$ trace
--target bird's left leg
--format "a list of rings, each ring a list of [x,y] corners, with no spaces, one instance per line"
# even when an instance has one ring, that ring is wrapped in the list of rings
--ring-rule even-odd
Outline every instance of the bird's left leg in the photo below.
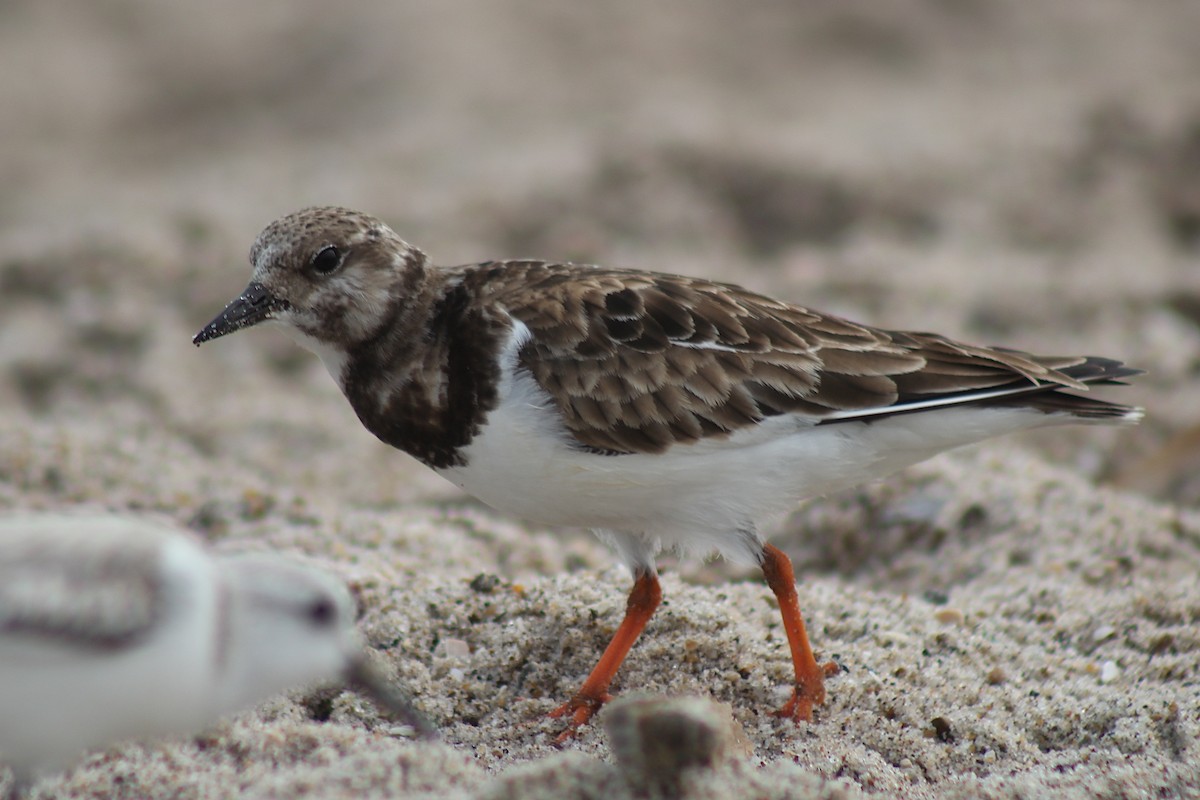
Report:
[[[800,610],[793,569],[789,558],[782,551],[767,543],[762,550],[761,567],[768,585],[777,598],[792,657],[794,669],[794,688],[790,700],[774,714],[797,721],[811,721],[814,706],[823,704],[826,697],[823,678],[836,674],[840,668],[834,661],[819,665],[815,659]]]

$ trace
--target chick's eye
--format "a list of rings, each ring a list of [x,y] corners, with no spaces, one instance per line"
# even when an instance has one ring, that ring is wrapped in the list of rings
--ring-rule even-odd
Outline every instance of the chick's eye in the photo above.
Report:
[[[311,603],[307,610],[308,619],[316,626],[322,628],[331,626],[335,620],[338,612],[330,600],[322,598]]]
[[[311,263],[312,269],[319,274],[327,274],[335,270],[342,262],[343,254],[336,246],[328,245],[319,250],[312,258]]]

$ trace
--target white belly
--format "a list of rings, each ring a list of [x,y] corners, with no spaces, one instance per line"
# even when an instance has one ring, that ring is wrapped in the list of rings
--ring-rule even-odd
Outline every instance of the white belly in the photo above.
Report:
[[[516,359],[506,358],[500,405],[489,414],[485,428],[464,451],[466,465],[438,471],[476,498],[499,510],[544,525],[588,527],[631,534],[647,542],[649,552],[668,546],[702,554],[716,550],[740,563],[758,556],[746,534],[758,521],[791,510],[801,499],[846,488],[890,473],[952,447],[1053,421],[1042,413],[1017,409],[952,408],[884,418],[868,423],[853,422],[815,426],[807,419],[791,415],[769,418],[760,425],[729,437],[673,447],[663,454],[600,455],[575,448],[550,398],[527,373],[514,369]]]

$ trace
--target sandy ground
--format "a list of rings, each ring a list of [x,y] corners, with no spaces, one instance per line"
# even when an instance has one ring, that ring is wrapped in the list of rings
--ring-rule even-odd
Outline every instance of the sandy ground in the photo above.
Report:
[[[353,4],[333,12],[327,3],[29,2],[0,6],[0,509],[129,509],[168,516],[224,548],[268,547],[322,557],[359,592],[366,635],[444,733],[444,744],[416,745],[357,696],[326,689],[294,693],[191,739],[119,746],[39,784],[36,797],[279,797],[620,798],[661,793],[698,797],[1168,797],[1200,794],[1200,236],[1200,5],[1191,2],[1034,4],[897,0],[872,5],[617,1],[589,8],[529,0]],[[316,360],[271,331],[255,331],[194,350],[189,337],[245,284],[249,242],[275,216],[311,203],[340,203],[379,214],[441,262],[532,255],[645,267],[724,278],[877,324],[936,330],[982,342],[1120,357],[1150,373],[1112,397],[1148,407],[1138,430],[1066,429],[948,454],[880,483],[806,504],[772,538],[794,557],[814,647],[844,666],[814,724],[791,727],[766,714],[784,696],[789,662],[776,610],[756,577],[719,564],[665,563],[666,602],[620,672],[615,691],[642,697],[612,708],[562,752],[550,746],[557,727],[542,716],[577,687],[619,620],[629,579],[587,534],[535,529],[485,509],[363,431]],[[698,762],[680,771],[647,758],[657,725],[689,734],[662,758]],[[684,704],[684,724],[656,699],[705,696],[725,705]]]

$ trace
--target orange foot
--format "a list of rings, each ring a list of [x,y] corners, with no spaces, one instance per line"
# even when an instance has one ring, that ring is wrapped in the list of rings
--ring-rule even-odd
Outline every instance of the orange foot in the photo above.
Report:
[[[548,716],[555,719],[570,716],[570,724],[554,741],[555,746],[561,746],[575,736],[579,728],[588,723],[604,704],[613,699],[609,693],[605,692],[594,697],[577,694],[569,701],[549,712]]]
[[[814,707],[823,704],[826,698],[826,694],[823,681],[823,677],[830,677],[840,672],[840,666],[835,662],[831,661],[819,666],[820,671],[814,679],[795,684],[791,698],[777,711],[773,712],[774,716],[791,720],[795,722],[811,722]]]

